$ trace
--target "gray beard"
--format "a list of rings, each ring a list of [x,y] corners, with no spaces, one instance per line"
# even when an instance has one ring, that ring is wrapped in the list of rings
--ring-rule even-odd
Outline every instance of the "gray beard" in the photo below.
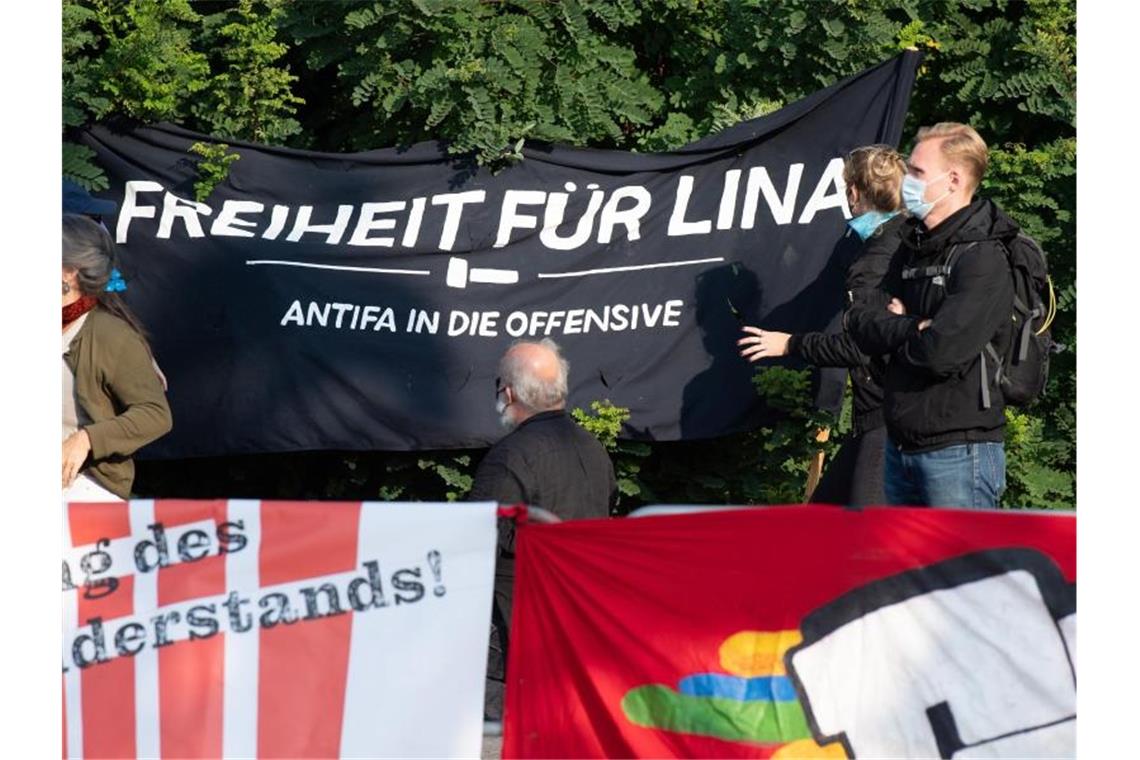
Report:
[[[509,407],[499,414],[499,420],[500,426],[506,430],[510,431],[517,427],[517,424],[510,412]]]

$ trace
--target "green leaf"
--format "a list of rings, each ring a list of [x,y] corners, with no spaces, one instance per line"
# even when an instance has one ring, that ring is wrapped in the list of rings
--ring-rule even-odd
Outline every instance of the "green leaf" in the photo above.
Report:
[[[633,480],[626,478],[619,478],[617,481],[617,486],[620,493],[626,496],[635,497],[641,493],[641,487]]]
[[[62,145],[62,171],[63,177],[71,180],[90,191],[97,191],[109,188],[109,183],[103,170],[94,163],[95,152],[88,147],[65,141]]]

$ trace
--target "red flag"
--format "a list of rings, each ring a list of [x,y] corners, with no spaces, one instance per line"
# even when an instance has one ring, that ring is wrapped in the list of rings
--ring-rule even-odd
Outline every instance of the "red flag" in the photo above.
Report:
[[[859,511],[799,506],[525,526],[517,534],[517,571],[505,717],[504,757],[780,757],[951,756],[960,751],[1027,756],[1072,755],[1075,726],[1075,515],[1063,513],[878,508]]]

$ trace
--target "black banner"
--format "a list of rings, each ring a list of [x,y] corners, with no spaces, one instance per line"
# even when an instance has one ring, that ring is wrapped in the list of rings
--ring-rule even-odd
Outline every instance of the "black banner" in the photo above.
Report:
[[[194,203],[195,162],[190,144],[221,141],[168,125],[123,130],[101,125],[81,135],[107,172],[120,214],[110,225],[122,250],[129,302],[149,329],[157,358],[168,379],[175,430],[147,450],[153,458],[322,449],[420,449],[483,446],[502,436],[493,407],[497,359],[513,339],[550,337],[559,342],[571,363],[571,407],[606,398],[633,411],[624,434],[651,441],[709,437],[754,427],[762,410],[750,381],[752,367],[736,354],[739,320],[790,331],[819,330],[832,324],[842,304],[842,277],[854,244],[844,233],[847,210],[841,156],[856,146],[878,142],[898,144],[920,55],[906,53],[764,117],[748,121],[672,153],[649,154],[530,145],[520,163],[495,174],[448,156],[438,142],[355,154],[328,154],[231,142],[240,158],[205,203]]]

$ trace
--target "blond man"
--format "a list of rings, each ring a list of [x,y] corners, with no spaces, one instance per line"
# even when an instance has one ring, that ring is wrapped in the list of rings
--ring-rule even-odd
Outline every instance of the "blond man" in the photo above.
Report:
[[[997,380],[998,358],[1010,339],[1013,289],[1003,243],[1018,233],[1018,227],[990,200],[975,195],[989,163],[985,141],[969,125],[947,122],[920,129],[908,162],[902,189],[904,203],[911,217],[902,236],[903,250],[883,284],[894,299],[888,308],[856,308],[849,314],[848,326],[860,347],[869,354],[891,353],[884,384],[884,413],[888,434],[884,473],[886,501],[895,505],[996,508],[1005,489],[1004,402]]]

